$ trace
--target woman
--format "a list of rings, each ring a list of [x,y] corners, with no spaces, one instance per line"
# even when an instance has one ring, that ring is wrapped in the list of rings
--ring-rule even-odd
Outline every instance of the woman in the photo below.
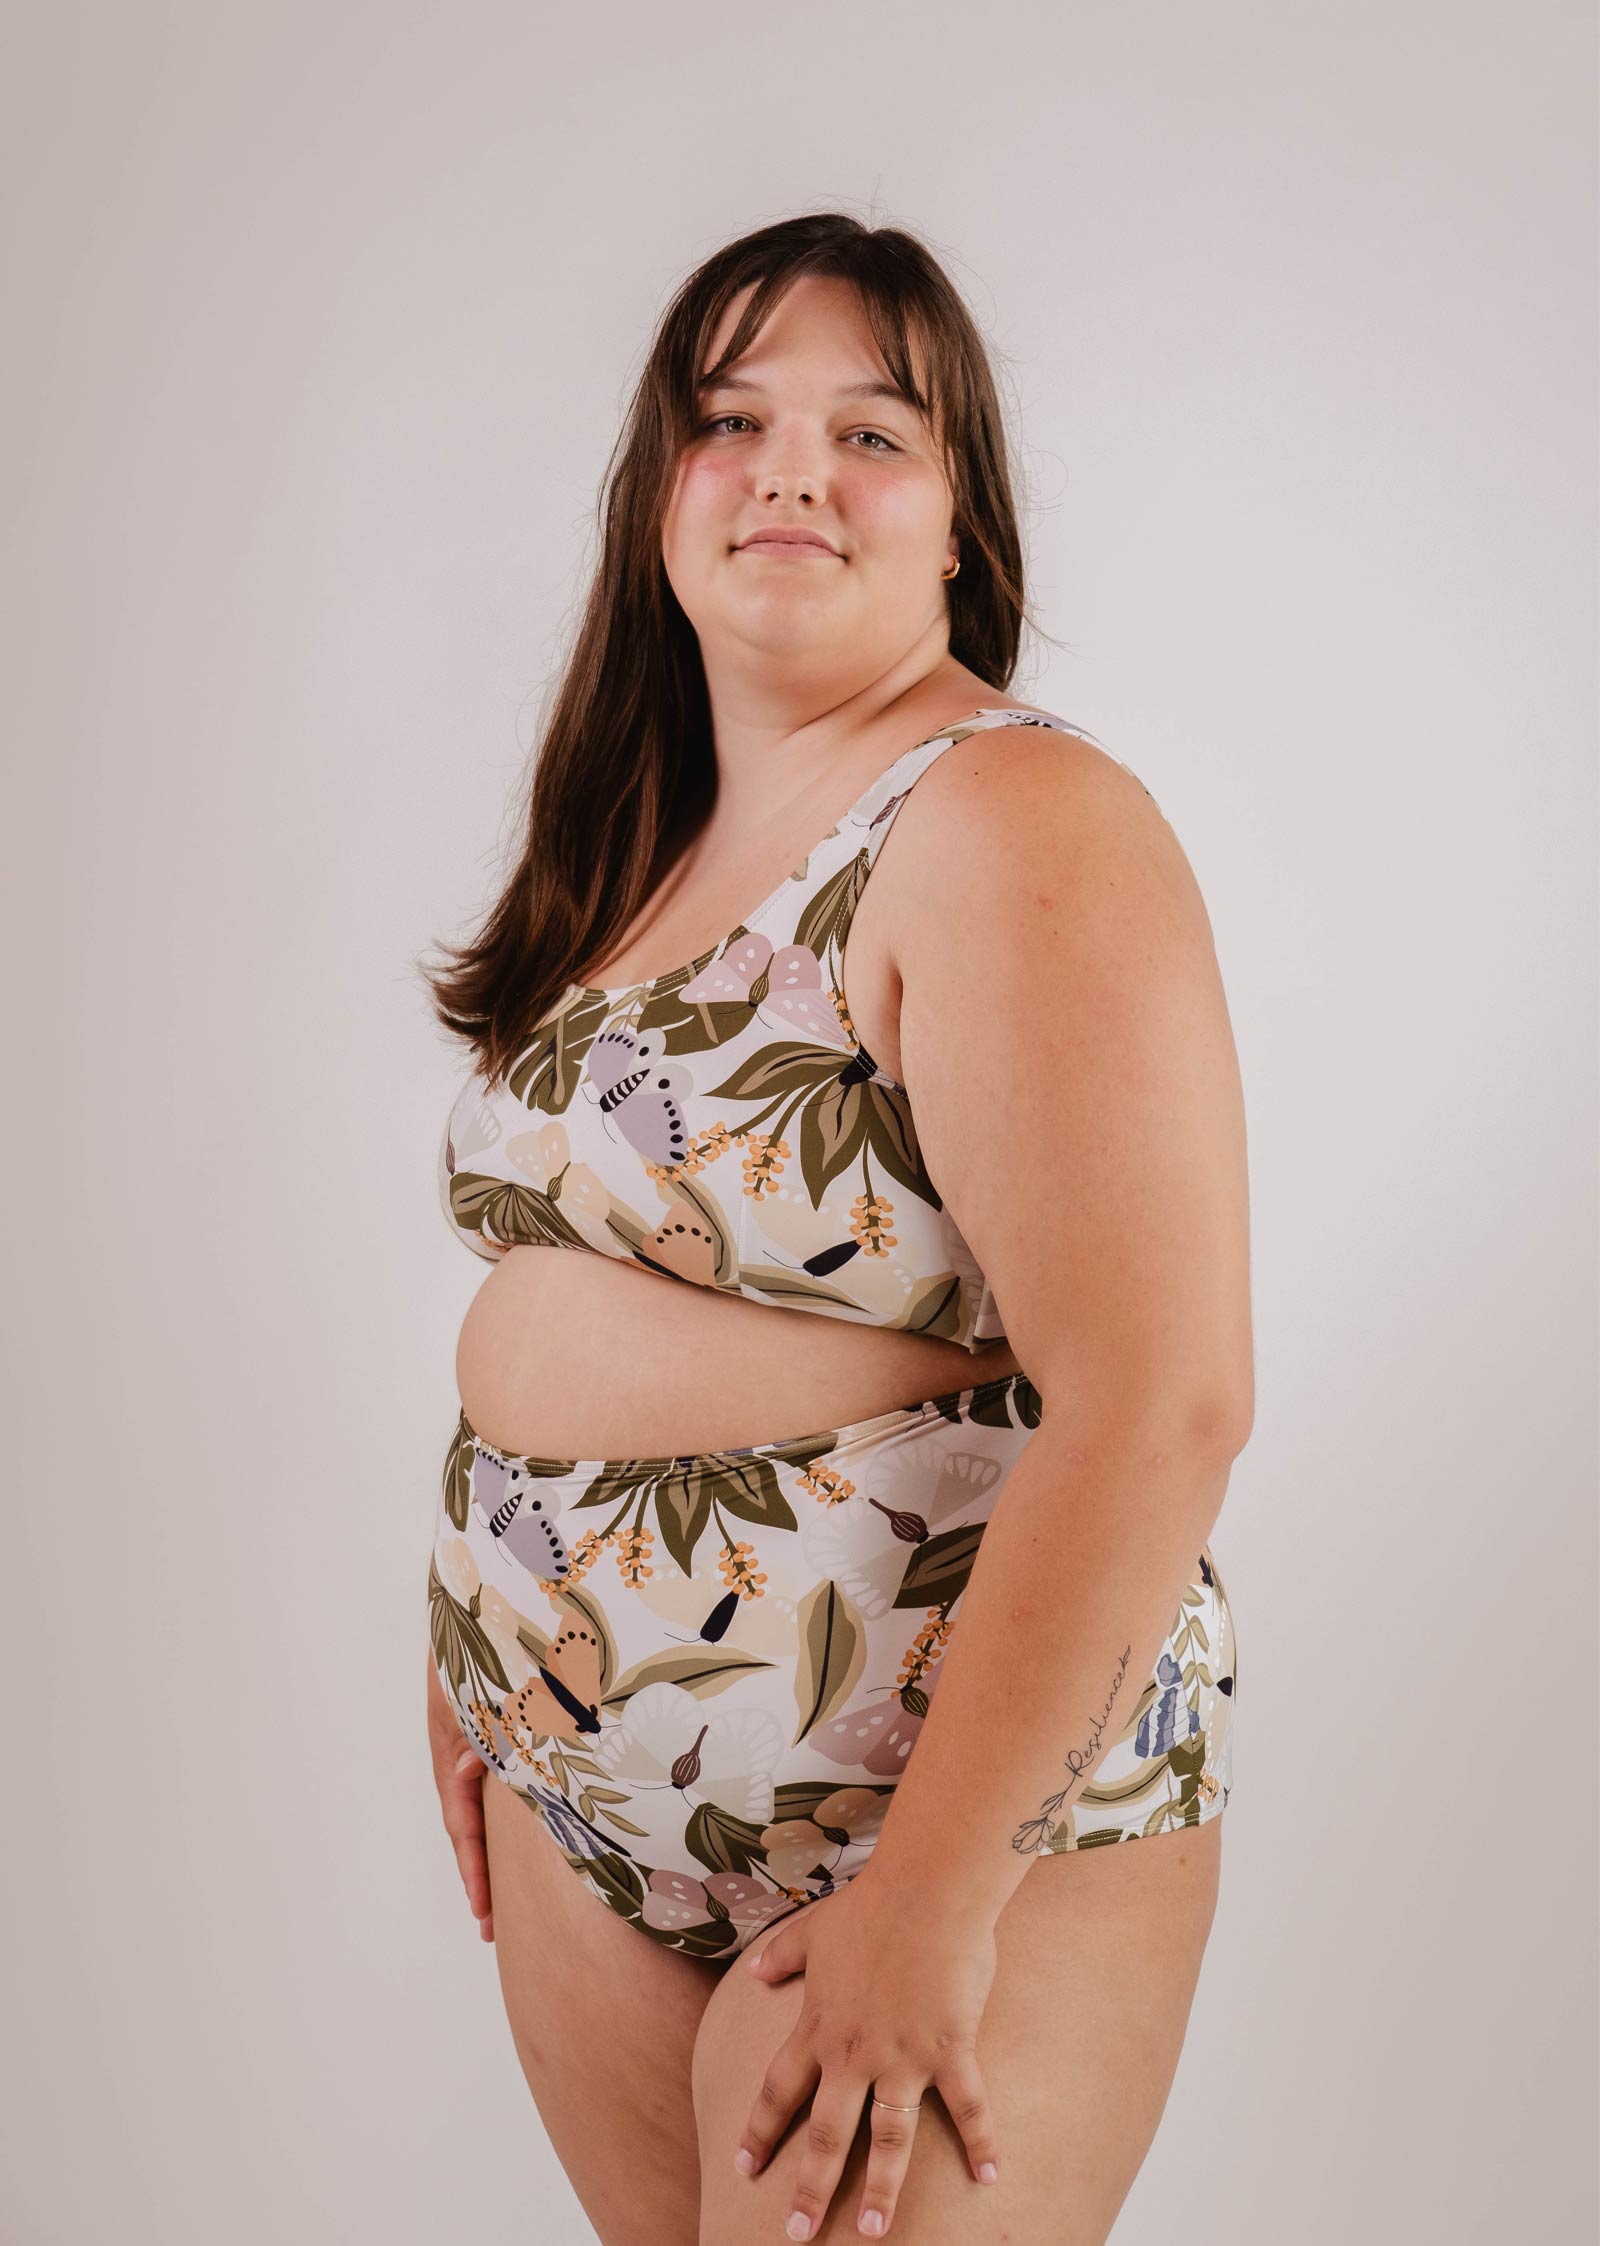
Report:
[[[444,1206],[463,1240],[496,1263],[466,1316],[430,1582],[429,1728],[444,1815],[542,2119],[605,2246],[741,2246],[760,2237],[1103,2240],[1152,2139],[1177,2062],[1216,1898],[1234,1677],[1232,1620],[1206,1541],[1252,1417],[1245,1148],[1237,1066],[1205,911],[1177,838],[1137,778],[1062,719],[1009,697],[1024,604],[1002,424],[982,343],[953,286],[914,238],[828,213],[767,227],[709,260],[663,319],[616,458],[595,585],[534,772],[526,853],[476,941],[431,980],[442,1019],[477,1056],[440,1150]]]

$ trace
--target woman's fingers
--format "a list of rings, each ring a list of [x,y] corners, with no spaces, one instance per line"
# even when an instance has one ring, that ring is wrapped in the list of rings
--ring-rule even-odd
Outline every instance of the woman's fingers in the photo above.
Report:
[[[856,2073],[846,2077],[837,2069],[825,2073],[814,2097],[805,2130],[803,2158],[792,2189],[786,2227],[788,2238],[799,2240],[815,2239],[836,2191],[871,2089]],[[911,2130],[903,2129],[895,2141],[901,2150],[889,2169],[896,2192],[909,2158]],[[916,2115],[894,2114],[883,2118],[902,2124],[915,2124]],[[876,2108],[874,2114],[874,2157],[877,2153]]]
[[[871,2145],[856,2226],[861,2235],[880,2238],[886,2233],[893,2218],[909,2166],[926,2085],[919,2086],[913,2082],[895,2083],[889,2078],[872,2088],[870,2100],[883,2099],[885,2103],[868,2102]]]
[[[998,2181],[997,2135],[987,2089],[974,2052],[969,2048],[953,2052],[939,2067],[934,2083],[961,2138],[974,2175],[981,2184]]]
[[[798,2109],[814,2089],[821,2076],[822,2068],[796,2033],[791,2035],[774,2055],[767,2068],[741,2134],[734,2164],[745,2174],[753,2174],[764,2167]]]
[[[479,1922],[482,1939],[493,1940],[491,1900],[483,1808],[484,1767],[472,1756],[473,1772],[454,1776],[440,1789],[445,1826],[449,1834],[472,1913]]]
[[[459,1762],[453,1779],[442,1795],[444,1816],[473,1915],[481,1921],[489,1917],[490,1896],[482,1794],[483,1766],[470,1751]]]
[[[471,1911],[479,1923],[480,1935],[484,1941],[493,1941],[492,1909],[483,1810],[484,1764],[472,1747],[464,1745],[462,1730],[445,1695],[431,1657],[429,1663],[428,1716],[431,1758],[445,1827],[451,1841]]]
[[[871,2144],[855,2226],[862,2236],[882,2237],[888,2234],[910,2164],[921,2108],[930,2085],[886,2076],[880,2084],[864,2086],[835,2072],[825,2075],[813,2098],[804,2155],[792,2193],[787,2235],[796,2239],[816,2239],[837,2189],[866,2102]],[[962,2139],[975,2179],[992,2184],[998,2176],[995,2134],[987,2091],[974,2056],[966,2052],[947,2061],[933,2081]]]

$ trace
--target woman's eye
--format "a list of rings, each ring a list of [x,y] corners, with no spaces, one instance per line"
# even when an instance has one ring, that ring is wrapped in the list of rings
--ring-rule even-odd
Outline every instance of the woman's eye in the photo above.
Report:
[[[708,433],[734,421],[748,422],[749,417],[736,413],[716,417],[702,425],[702,433]],[[881,446],[885,451],[892,452],[900,449],[877,430],[854,431],[852,435],[872,438],[876,446]],[[856,449],[870,449],[865,446]]]

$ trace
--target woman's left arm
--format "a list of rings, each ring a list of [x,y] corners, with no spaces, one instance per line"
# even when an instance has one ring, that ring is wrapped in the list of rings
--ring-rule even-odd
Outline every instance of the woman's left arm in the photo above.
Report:
[[[931,2081],[956,2115],[975,2174],[997,2154],[971,2047],[993,1972],[993,1926],[1044,1841],[1131,1716],[1215,1521],[1254,1412],[1245,1136],[1240,1077],[1207,915],[1186,856],[1151,796],[1124,766],[1074,735],[1000,727],[946,752],[899,814],[920,816],[914,863],[940,870],[896,916],[902,1066],[927,1167],[1000,1303],[1009,1342],[1042,1396],[1043,1419],[1004,1483],[966,1585],[939,1683],[868,1863],[847,1889],[751,1954],[766,1979],[804,1969],[808,1996],[800,2026],[775,2058],[742,2140],[763,2161],[806,2094],[837,2157],[809,2156],[795,2201],[818,2228],[868,2095],[914,2103]],[[911,2144],[874,2108],[874,2153],[863,2204],[891,2213]]]

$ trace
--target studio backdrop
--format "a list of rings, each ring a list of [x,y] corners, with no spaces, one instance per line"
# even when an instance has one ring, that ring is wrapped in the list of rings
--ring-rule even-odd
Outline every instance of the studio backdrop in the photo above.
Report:
[[[431,1017],[416,958],[474,925],[516,848],[515,808],[595,553],[594,500],[641,351],[674,285],[715,243],[783,215],[827,207],[914,230],[956,277],[1002,371],[1036,617],[1014,693],[1084,728],[1142,777],[1182,840],[1211,914],[1248,1104],[1257,1414],[1217,1528],[1239,1635],[1234,1775],[1218,1915],[1167,2116],[1116,2228],[1131,2246],[1593,2237],[1594,2025],[1596,297],[1594,17],[1579,5],[1146,6],[673,11],[67,3],[11,21],[3,104],[7,1026],[8,1846],[0,2235],[20,2246],[589,2240],[593,2235],[530,2104],[441,1823],[424,1739],[424,1593],[457,1327],[481,1276],[440,1217],[434,1163],[466,1060]]]

